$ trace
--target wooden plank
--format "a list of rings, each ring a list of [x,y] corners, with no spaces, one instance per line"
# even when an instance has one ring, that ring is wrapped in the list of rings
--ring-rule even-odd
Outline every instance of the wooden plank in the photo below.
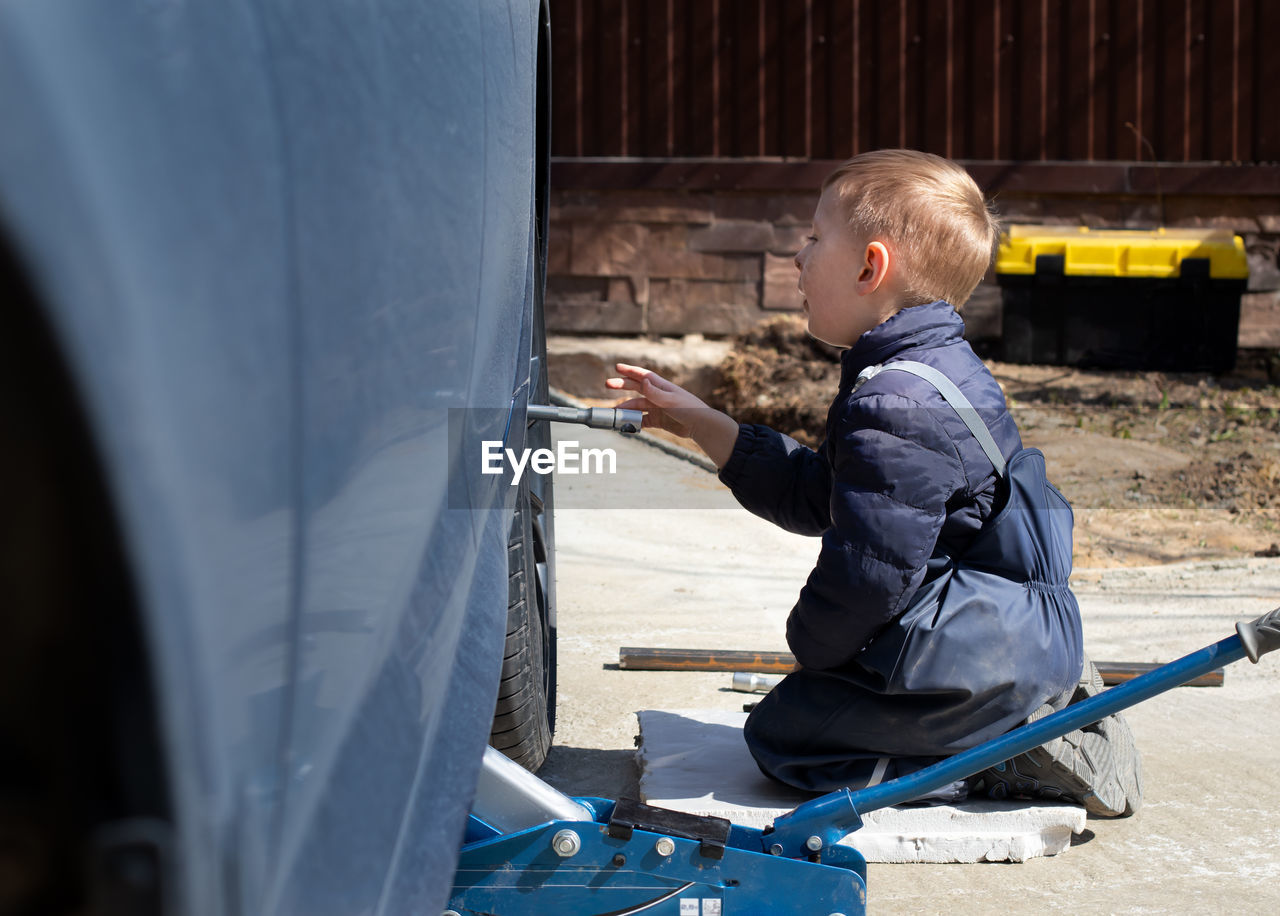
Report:
[[[1019,95],[1020,91],[1017,38],[1019,0],[996,0],[995,38],[996,42],[996,107],[997,115],[993,133],[993,159],[1010,160],[1018,157],[1016,144]]]
[[[668,0],[667,11],[668,46],[669,90],[667,97],[669,133],[668,141],[669,155],[689,155],[692,148],[692,96],[695,90],[689,58],[689,8],[685,3]]]
[[[790,107],[790,101],[783,98],[784,75],[781,70],[782,48],[784,38],[781,34],[782,18],[779,8],[779,0],[761,0],[760,35],[760,55],[758,64],[762,78],[760,88],[763,145],[758,154],[766,156],[783,156],[784,107]]]
[[[1186,0],[1158,0],[1158,63],[1157,84],[1160,90],[1155,102],[1158,114],[1156,135],[1151,138],[1161,161],[1188,161],[1188,148],[1185,128],[1189,118],[1188,105],[1190,66],[1190,42]]]
[[[714,127],[714,155],[727,157],[739,155],[736,144],[737,136],[736,124],[741,103],[735,85],[736,12],[742,5],[728,0],[714,0],[713,19],[714,60],[713,65],[713,93],[716,116]]]
[[[1258,0],[1255,8],[1253,57],[1255,77],[1253,81],[1253,149],[1248,159],[1259,162],[1274,162],[1280,159],[1280,118],[1276,118],[1275,87],[1280,84],[1280,55],[1274,45],[1276,36],[1280,34],[1280,4],[1270,0]]]
[[[982,0],[962,0],[959,17],[964,37],[961,42],[965,54],[957,61],[960,78],[958,93],[960,101],[960,138],[956,155],[961,158],[993,160],[999,158],[996,148],[996,140],[999,106],[997,75],[999,46],[998,5]]]
[[[579,79],[577,27],[578,19],[569,13],[573,8],[565,4],[556,16],[551,18],[552,78],[552,154],[556,156],[581,156],[582,149],[578,142],[578,123],[581,113],[578,91]]]
[[[868,91],[862,96],[872,117],[871,128],[863,149],[871,149],[902,146],[903,140],[900,130],[902,119],[902,65],[901,8],[905,1],[865,4],[872,24],[861,50],[871,67],[871,78],[867,84]]]
[[[669,18],[672,0],[645,0],[646,7],[643,47],[646,77],[645,98],[645,145],[641,154],[647,157],[661,157],[674,155],[672,113],[669,101],[673,94],[670,37]]]
[[[854,64],[854,3],[850,0],[826,0],[827,11],[823,29],[819,34],[826,41],[825,69],[820,78],[824,84],[822,95],[822,117],[827,123],[824,137],[820,143],[815,136],[815,157],[834,159],[848,158],[854,154],[855,94],[856,83]]]
[[[649,124],[646,107],[651,90],[651,76],[648,70],[647,28],[648,0],[626,0],[624,8],[623,50],[624,56],[622,63],[625,85],[624,148],[627,156],[642,156],[650,149]]]
[[[808,148],[805,155],[809,157],[831,158],[834,154],[830,150],[830,133],[832,129],[832,115],[830,109],[830,99],[833,88],[830,73],[830,57],[833,50],[829,36],[830,26],[831,0],[810,0],[810,21],[808,25],[808,51],[809,63],[807,69],[809,104],[810,110]]]
[[[1234,25],[1232,42],[1234,50],[1235,83],[1238,92],[1237,117],[1235,125],[1236,145],[1231,158],[1235,160],[1252,160],[1254,153],[1254,99],[1261,95],[1270,97],[1271,93],[1257,93],[1254,86],[1255,56],[1257,43],[1255,11],[1257,4],[1266,0],[1241,0],[1236,6],[1240,16]]]
[[[787,652],[768,651],[716,650],[644,647],[621,647],[619,651],[619,667],[624,670],[699,671],[719,671],[787,674],[796,668],[794,656]],[[1161,667],[1161,663],[1117,662],[1095,661],[1095,665],[1102,675],[1104,683],[1109,686],[1122,683]],[[1224,669],[1220,668],[1187,682],[1182,686],[1222,686],[1224,682]]]
[[[1138,82],[1135,88],[1138,104],[1138,110],[1133,123],[1139,135],[1134,137],[1134,159],[1144,163],[1162,157],[1160,147],[1160,98],[1164,88],[1156,79],[1162,71],[1156,67],[1160,59],[1160,12],[1157,8],[1159,0],[1138,0]],[[1152,143],[1148,151],[1147,143]],[[1153,156],[1149,150],[1156,151]]]
[[[682,4],[680,13],[685,21],[684,47],[680,54],[686,65],[684,95],[687,101],[687,139],[681,146],[687,156],[716,156],[716,125],[720,113],[719,100],[716,96],[714,31],[717,0],[703,2]]]
[[[1090,159],[1114,159],[1116,155],[1116,143],[1121,132],[1128,135],[1118,111],[1119,98],[1116,69],[1119,63],[1114,28],[1114,4],[1109,0],[1095,0],[1095,26],[1092,40],[1093,66],[1093,77],[1090,88],[1093,100],[1093,141],[1090,153]]]
[[[591,85],[595,102],[590,126],[595,140],[590,146],[593,155],[622,156],[629,154],[623,143],[627,96],[624,77],[626,73],[623,42],[624,22],[622,0],[598,0],[596,37],[592,43],[596,60],[595,77]]]
[[[1066,138],[1075,131],[1083,130],[1087,133],[1086,119],[1071,111],[1067,96],[1070,88],[1063,67],[1075,69],[1085,64],[1085,61],[1066,62],[1062,38],[1065,34],[1081,29],[1080,25],[1061,15],[1061,0],[1042,0],[1038,41],[1040,62],[1041,104],[1042,108],[1039,147],[1039,158],[1050,160],[1065,160]],[[1083,26],[1087,32],[1087,18]]]
[[[1096,71],[1097,43],[1096,0],[1070,5],[1063,11],[1063,0],[1052,0],[1051,12],[1056,24],[1050,26],[1049,39],[1055,55],[1051,67],[1055,89],[1050,92],[1061,100],[1050,120],[1055,135],[1051,143],[1051,158],[1079,161],[1094,158],[1097,121],[1095,113],[1097,99],[1093,89],[1097,84]]]
[[[1032,0],[1015,5],[1006,37],[1007,58],[1011,66],[1009,89],[1012,115],[1007,126],[1011,135],[1009,148],[1011,158],[1032,161],[1044,159],[1043,150],[1042,48],[1041,43],[1042,0]]]
[[[879,86],[878,82],[879,70],[878,65],[879,49],[877,29],[879,5],[876,0],[854,0],[854,70],[856,78],[854,104],[854,153],[875,149],[881,146],[877,141],[878,110],[882,104],[888,104],[878,98]]]
[[[770,94],[770,104],[778,113],[778,152],[783,156],[793,158],[806,158],[810,155],[812,108],[810,61],[807,39],[810,0],[782,0],[775,8],[779,31],[774,47],[777,70],[776,93]]]
[[[1142,74],[1141,33],[1138,14],[1142,9],[1141,5],[1131,6],[1119,2],[1112,5],[1109,25],[1111,65],[1109,69],[1111,85],[1109,91],[1113,96],[1114,121],[1105,148],[1106,158],[1136,161],[1151,158],[1145,154],[1134,132],[1128,125],[1139,126],[1141,119],[1141,92]]]
[[[1182,161],[1180,140],[1182,83],[1181,78],[1182,52],[1178,45],[1178,37],[1183,33],[1182,0],[1147,0],[1143,26],[1143,118],[1140,127],[1144,136],[1154,150],[1154,157],[1160,161]],[[1145,149],[1141,159],[1149,162],[1151,157]]]
[[[590,156],[603,155],[597,123],[600,100],[597,65],[599,61],[599,44],[597,30],[597,3],[584,0],[579,5],[579,13],[576,32],[578,71],[577,97],[579,110],[575,125],[576,133],[575,144],[579,150],[579,155]]]
[[[909,128],[909,135],[920,150],[951,157],[954,116],[953,104],[956,78],[951,32],[952,0],[938,0],[936,2],[912,5],[908,28],[908,71],[911,76],[908,87],[910,106],[915,115]]]
[[[761,155],[763,118],[761,108],[763,101],[761,90],[762,77],[758,52],[760,25],[761,1],[732,3],[733,79],[734,138],[731,155],[741,157]]]
[[[1209,6],[1230,9],[1230,4],[1214,3],[1206,5],[1206,0],[1188,0],[1190,29],[1188,35],[1186,114],[1185,123],[1187,136],[1184,141],[1187,161],[1203,161],[1213,158],[1209,139],[1219,107],[1226,111],[1229,126],[1230,91],[1218,99],[1210,95],[1211,85],[1210,72],[1212,64],[1209,58],[1210,39],[1215,23],[1210,17]]]

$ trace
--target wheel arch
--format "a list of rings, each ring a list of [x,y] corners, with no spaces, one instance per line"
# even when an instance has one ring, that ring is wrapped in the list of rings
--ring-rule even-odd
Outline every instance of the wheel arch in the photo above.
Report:
[[[135,581],[101,454],[77,378],[46,307],[0,212],[0,400],[5,421],[0,427],[0,478],[10,489],[0,529],[0,560],[6,609],[0,618],[0,758],[0,797],[13,801],[5,817],[34,820],[34,841],[22,845],[31,877],[16,893],[32,897],[38,909],[61,913],[83,904],[93,880],[111,880],[90,867],[104,853],[103,830],[114,824],[172,821],[172,798],[162,751],[152,670]]]

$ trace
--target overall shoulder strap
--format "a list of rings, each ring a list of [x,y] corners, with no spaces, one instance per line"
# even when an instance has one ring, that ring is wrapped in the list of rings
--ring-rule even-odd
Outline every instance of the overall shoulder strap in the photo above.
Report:
[[[855,390],[868,380],[883,371],[894,370],[904,371],[917,376],[932,384],[956,412],[975,437],[1000,476],[1005,477],[1006,465],[1003,455],[986,425],[968,400],[954,383],[941,372],[923,363],[906,360],[868,367],[859,374]]]

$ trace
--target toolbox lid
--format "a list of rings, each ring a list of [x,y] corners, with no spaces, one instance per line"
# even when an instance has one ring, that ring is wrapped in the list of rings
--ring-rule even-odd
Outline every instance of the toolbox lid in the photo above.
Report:
[[[1034,275],[1038,255],[1063,256],[1064,275],[1158,278],[1178,277],[1183,259],[1208,259],[1209,277],[1215,279],[1242,279],[1248,277],[1248,266],[1243,242],[1240,237],[1222,229],[1176,229],[1158,228],[1153,230],[1093,229],[1085,227],[1031,225],[1009,225],[1002,235],[995,266],[997,274],[1016,275]]]

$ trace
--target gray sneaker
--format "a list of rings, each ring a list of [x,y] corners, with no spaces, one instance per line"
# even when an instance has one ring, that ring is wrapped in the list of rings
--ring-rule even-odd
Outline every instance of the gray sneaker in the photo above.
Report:
[[[1082,804],[1089,814],[1104,817],[1130,816],[1141,807],[1141,759],[1128,724],[1120,714],[1114,714],[979,773],[971,781],[971,794],[997,799],[1016,798],[1058,799]],[[1104,686],[1096,667],[1086,658],[1080,682],[1070,696],[1063,695],[1036,710],[1026,721],[1034,722],[1066,706],[1063,700],[1074,703],[1101,692]]]

